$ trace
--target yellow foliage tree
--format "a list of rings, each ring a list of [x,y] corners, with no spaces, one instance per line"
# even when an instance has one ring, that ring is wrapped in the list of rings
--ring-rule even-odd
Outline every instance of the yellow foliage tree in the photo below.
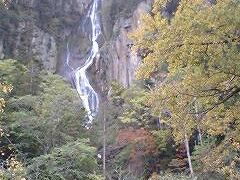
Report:
[[[9,85],[2,82],[0,82],[0,92],[6,93],[10,93],[11,92],[13,88],[12,85]],[[5,101],[3,97],[0,97],[0,112],[3,112],[3,110],[5,106]]]
[[[166,122],[173,129],[173,133],[177,141],[185,141],[186,146],[189,138],[193,131],[198,128],[211,135],[227,135],[232,127],[232,134],[236,136],[239,131],[239,118],[240,66],[240,18],[239,14],[240,10],[240,1],[236,0],[221,0],[214,4],[209,1],[203,0],[181,0],[175,12],[170,20],[165,16],[164,11],[168,1],[160,0],[155,0],[152,13],[144,15],[142,24],[131,36],[135,43],[133,50],[138,52],[143,58],[143,62],[137,73],[138,78],[146,79],[150,78],[155,80],[157,86],[152,92],[149,98],[149,104],[157,116],[166,110],[170,112]],[[158,80],[161,66],[167,61],[168,66],[168,72],[167,77],[163,82]],[[189,155],[189,164],[191,169],[190,153]]]

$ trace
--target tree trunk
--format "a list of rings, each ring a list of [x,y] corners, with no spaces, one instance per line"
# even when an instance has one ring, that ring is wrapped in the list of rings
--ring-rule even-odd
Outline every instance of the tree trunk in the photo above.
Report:
[[[190,151],[188,138],[186,133],[185,135],[185,146],[187,153],[188,162],[190,173],[193,178],[194,174],[191,161],[191,158]]]
[[[162,129],[160,116],[159,116],[157,121],[157,125],[158,129]]]
[[[33,96],[33,65],[31,62],[31,66],[30,77],[30,92]]]
[[[106,178],[106,126],[105,111],[105,107],[103,110],[103,176],[105,180]]]
[[[200,128],[198,124],[197,131],[198,129],[198,144],[199,142],[201,146],[202,144],[202,133]]]
[[[195,114],[198,126],[197,127],[198,135],[197,140],[198,142],[197,143],[201,145],[202,145],[202,134],[201,129],[199,125],[199,123],[201,120],[201,116],[200,116],[198,111],[199,109],[198,110],[198,105],[195,97],[194,101],[195,99]]]

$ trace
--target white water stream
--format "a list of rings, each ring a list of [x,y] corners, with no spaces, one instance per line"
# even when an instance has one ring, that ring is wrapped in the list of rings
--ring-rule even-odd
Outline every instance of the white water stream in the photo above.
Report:
[[[98,16],[98,12],[99,0],[94,0],[92,6],[89,11],[87,17],[91,19],[92,30],[92,34],[91,38],[92,42],[92,46],[91,51],[89,56],[84,63],[84,65],[75,69],[72,68],[69,64],[70,52],[68,46],[68,51],[67,55],[66,64],[73,70],[75,78],[75,84],[77,91],[81,98],[83,103],[84,108],[85,108],[88,113],[88,121],[86,126],[88,129],[91,125],[94,118],[97,115],[99,107],[99,100],[98,95],[93,88],[89,82],[89,80],[86,74],[87,69],[93,64],[94,59],[98,56],[99,50],[99,46],[97,40],[97,39],[101,32],[100,21],[100,17]]]

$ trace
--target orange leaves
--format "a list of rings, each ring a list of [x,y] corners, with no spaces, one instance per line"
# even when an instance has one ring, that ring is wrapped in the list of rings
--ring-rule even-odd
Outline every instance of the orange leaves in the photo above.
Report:
[[[143,156],[147,155],[151,153],[156,153],[156,148],[154,138],[151,134],[151,133],[146,130],[143,128],[138,129],[128,128],[130,129],[126,129],[120,130],[120,131],[117,137],[117,144],[120,145],[130,144],[133,145],[132,151],[130,157],[135,160],[136,156]]]
[[[123,147],[121,146],[126,146],[130,148],[129,157],[125,157],[128,161],[127,160],[128,166],[132,172],[141,174],[144,170],[144,158],[149,155],[153,156],[158,153],[157,152],[157,146],[156,148],[154,137],[151,135],[152,134],[143,128],[137,129],[133,129],[135,128],[131,127],[127,129],[122,129],[118,134],[116,141],[117,145],[118,146]]]

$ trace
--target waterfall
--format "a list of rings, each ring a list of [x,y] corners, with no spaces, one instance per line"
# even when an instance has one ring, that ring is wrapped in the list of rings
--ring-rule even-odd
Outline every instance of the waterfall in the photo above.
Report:
[[[87,18],[90,18],[92,27],[92,37],[91,35],[92,45],[90,55],[86,59],[83,66],[79,67],[75,69],[69,66],[69,58],[70,56],[69,47],[67,47],[68,51],[67,55],[66,64],[73,70],[74,76],[74,84],[86,110],[88,114],[88,119],[86,127],[90,128],[91,125],[93,120],[96,116],[98,112],[99,106],[99,100],[98,95],[92,87],[86,74],[87,69],[92,65],[94,60],[97,56],[99,53],[99,46],[97,40],[97,39],[101,32],[100,19],[100,18],[97,13],[98,12],[99,0],[94,0],[92,5],[87,15]]]

